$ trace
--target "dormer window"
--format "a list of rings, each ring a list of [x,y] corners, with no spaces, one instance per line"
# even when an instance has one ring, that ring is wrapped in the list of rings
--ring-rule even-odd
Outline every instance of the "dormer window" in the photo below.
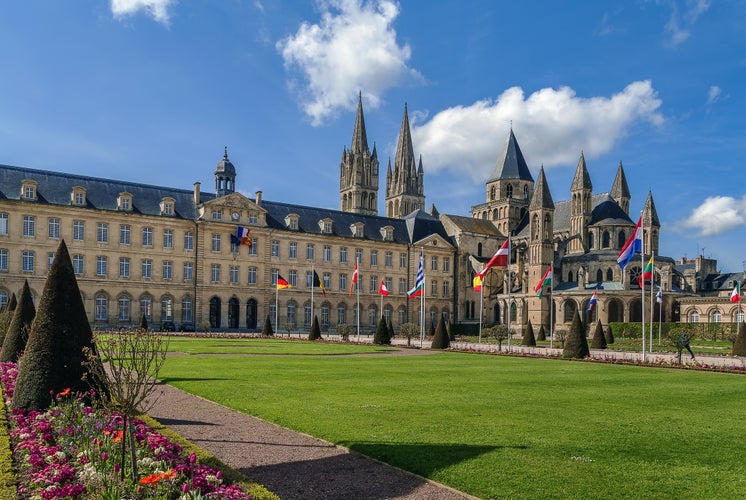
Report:
[[[393,241],[393,227],[391,226],[385,226],[380,229],[380,233],[384,241]]]
[[[121,211],[132,211],[132,194],[125,192],[119,194],[117,201],[117,209]]]
[[[249,216],[249,223],[252,224],[257,224],[258,222],[258,217],[256,213],[250,213]]]
[[[212,209],[212,220],[222,220],[223,211],[221,210],[214,209],[213,211]]]
[[[330,234],[332,233],[333,223],[332,219],[328,218],[320,220],[319,220],[318,224],[320,229],[323,234]]]
[[[364,236],[364,225],[361,221],[357,223],[353,224],[349,227],[353,235],[353,237],[358,238],[363,238]]]
[[[175,203],[175,199],[170,197],[164,197],[160,204],[160,211],[161,215],[169,216],[173,216],[175,213],[174,207]]]
[[[297,231],[299,227],[299,216],[296,214],[288,214],[285,218],[284,220],[287,228],[294,231]]]
[[[29,179],[27,179],[22,181],[21,198],[25,200],[37,200],[37,182]]]
[[[80,186],[76,186],[72,188],[71,195],[71,205],[82,206],[86,204],[86,189]]]

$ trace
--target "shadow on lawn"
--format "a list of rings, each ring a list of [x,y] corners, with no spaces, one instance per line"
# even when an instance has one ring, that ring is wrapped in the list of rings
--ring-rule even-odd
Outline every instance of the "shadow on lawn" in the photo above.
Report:
[[[220,381],[231,380],[224,378],[209,378],[199,377],[195,378],[189,377],[163,377],[159,379],[158,384],[169,384],[181,382],[208,381]]]

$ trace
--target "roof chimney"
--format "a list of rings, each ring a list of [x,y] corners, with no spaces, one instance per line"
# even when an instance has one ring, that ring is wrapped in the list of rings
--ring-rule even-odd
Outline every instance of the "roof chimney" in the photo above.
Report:
[[[255,201],[256,205],[261,206],[262,192],[263,191],[256,191]]]
[[[194,185],[194,195],[193,193],[194,200],[193,200],[195,205],[198,205],[200,202],[200,189],[201,183],[199,182],[195,182]]]

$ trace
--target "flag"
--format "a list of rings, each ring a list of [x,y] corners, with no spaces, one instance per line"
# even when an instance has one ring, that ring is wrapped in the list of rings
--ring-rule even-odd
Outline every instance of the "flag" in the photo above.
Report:
[[[542,298],[543,294],[543,287],[549,285],[547,286],[552,286],[552,266],[550,265],[538,284],[535,288],[535,292],[537,293],[539,298]]]
[[[653,282],[653,260],[652,256],[644,269],[638,280],[640,287],[642,288],[645,281]]]
[[[389,291],[385,284],[384,280],[381,280],[381,282],[379,286],[379,294],[384,295],[382,296],[387,296],[389,295]]]
[[[326,290],[316,271],[314,269],[313,274],[313,287],[317,287],[321,289],[322,292],[324,297],[326,297]]]
[[[597,292],[595,289],[590,300],[587,307],[587,311],[590,312],[596,304],[597,302]]]
[[[277,290],[285,289],[287,288],[291,288],[291,285],[283,278],[278,274],[277,279]]]
[[[353,289],[355,288],[355,284],[357,283],[359,278],[358,265],[357,261],[356,259],[350,288],[350,295],[354,294],[353,293]]]
[[[249,238],[250,229],[242,226],[238,226],[235,240],[237,246],[246,245],[250,248],[252,247],[252,243],[250,237]],[[233,243],[233,237],[232,240]]]
[[[419,265],[414,288],[407,292],[408,299],[416,297],[422,294],[424,290],[424,256],[421,250]]]
[[[479,273],[480,277],[483,278],[491,267],[507,267],[508,265],[509,249],[508,251],[509,241],[509,237],[500,247],[494,255],[488,262],[485,266]]]
[[[740,283],[737,282],[730,296],[730,301],[733,303],[737,303],[741,301],[740,287]]]
[[[656,300],[658,303],[662,303],[663,298],[662,295],[662,290],[659,286],[658,288],[658,291],[656,295]]]
[[[479,273],[474,276],[473,281],[473,287],[475,292],[479,292],[482,290],[483,282],[482,275],[481,277]]]
[[[623,247],[618,257],[617,261],[620,267],[623,271],[628,263],[632,260],[636,252],[642,252],[643,246],[643,239],[642,216],[640,216],[633,232]]]

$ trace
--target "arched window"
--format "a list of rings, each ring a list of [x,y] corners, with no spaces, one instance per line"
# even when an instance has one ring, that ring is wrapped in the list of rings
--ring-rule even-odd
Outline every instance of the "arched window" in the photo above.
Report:
[[[547,241],[551,240],[552,239],[552,235],[550,234],[551,218],[549,214],[546,214],[544,218],[543,233],[543,239]]]
[[[296,324],[296,303],[292,301],[290,301],[287,305],[287,324],[294,325]]]
[[[490,189],[490,199],[491,201],[495,200],[496,190],[495,186],[492,186]]]
[[[118,300],[118,309],[119,307],[118,316],[118,320],[122,322],[130,321],[131,317],[130,310],[130,300],[129,296],[123,295]]]
[[[337,322],[339,324],[345,324],[347,323],[346,312],[346,305],[343,303],[338,305],[337,310],[338,315]]]
[[[593,232],[589,232],[588,237],[588,241],[589,249],[593,249],[594,247],[594,234]]]
[[[517,306],[515,302],[512,302],[510,306],[510,312],[511,322],[513,322],[514,323],[517,319]]]
[[[722,322],[721,321],[722,316],[720,311],[718,310],[714,310],[711,317],[711,322],[716,323]]]
[[[95,296],[95,321],[107,321],[108,317],[108,298],[104,294],[99,294]]]
[[[572,282],[573,280],[573,275],[572,271],[569,271],[567,280],[568,282]]]
[[[624,231],[620,231],[618,235],[618,241],[617,248],[621,249],[624,245],[626,242],[626,236]]]
[[[513,196],[513,186],[510,184],[509,183],[506,187],[506,197],[508,198],[512,198]]]
[[[529,199],[530,194],[528,185],[524,185],[524,199],[527,200]]]
[[[167,296],[162,298],[161,309],[161,321],[173,321],[173,299]]]
[[[376,307],[371,305],[368,312],[369,326],[373,327],[377,326],[378,320],[378,312]]]
[[[603,271],[600,269],[598,269],[596,275],[596,281],[598,282],[602,282],[603,280]]]
[[[608,231],[604,231],[602,235],[602,248],[609,248],[610,244],[610,236]]]
[[[182,308],[181,321],[183,323],[190,323],[193,321],[192,302],[193,301],[189,298],[182,299],[181,310]]]
[[[608,268],[607,271],[606,276],[606,280],[609,281],[613,281],[614,277],[612,268]]]
[[[696,311],[692,311],[689,316],[689,322],[692,323],[698,323],[699,321],[699,313]]]
[[[539,231],[539,219],[538,214],[534,214],[531,225],[531,237],[534,241],[538,239]]]
[[[480,258],[482,255],[483,250],[482,246],[482,243],[478,243],[477,248],[477,254]]]
[[[576,304],[573,300],[567,300],[564,304],[564,322],[569,323],[573,321],[577,309]]]

